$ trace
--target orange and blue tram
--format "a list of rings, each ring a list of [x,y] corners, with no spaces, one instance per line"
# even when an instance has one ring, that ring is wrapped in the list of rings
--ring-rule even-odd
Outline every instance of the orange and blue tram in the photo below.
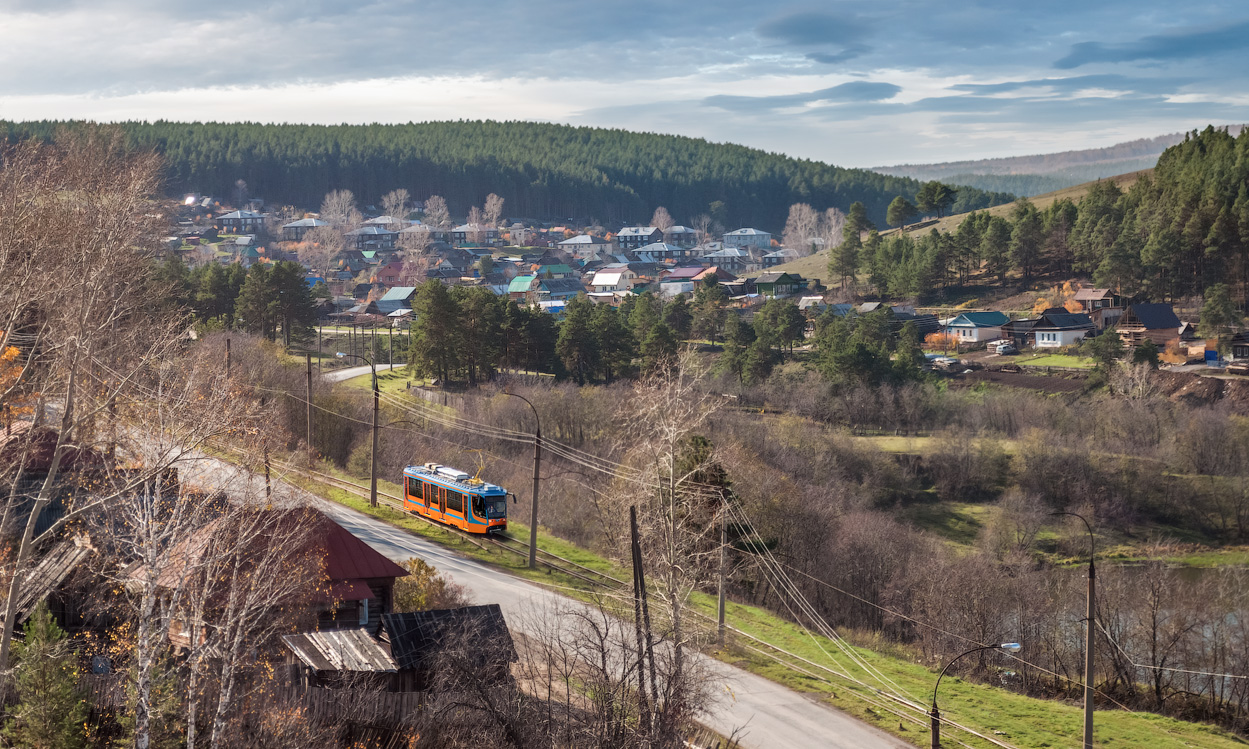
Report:
[[[507,527],[507,491],[499,486],[487,483],[462,471],[434,463],[427,463],[420,466],[408,466],[404,471],[404,509],[470,533],[486,534],[503,533]]]

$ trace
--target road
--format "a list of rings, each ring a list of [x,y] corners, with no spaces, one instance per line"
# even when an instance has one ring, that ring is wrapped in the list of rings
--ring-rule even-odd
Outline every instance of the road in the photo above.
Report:
[[[893,749],[912,746],[850,716],[768,680],[701,654],[693,655],[695,662],[716,682],[712,691],[721,696],[701,722],[726,737],[737,731],[741,746],[751,749]],[[417,556],[469,591],[476,603],[499,603],[511,628],[524,632],[534,610],[579,605],[554,592],[466,558],[425,539],[345,507],[302,492],[278,481],[275,490],[303,494],[340,524],[374,548],[399,563]],[[207,457],[195,463],[200,483],[212,483],[227,491],[239,491],[241,478],[237,468]]]
[[[371,369],[367,364],[361,366],[353,367],[334,371],[322,374],[322,378],[331,382],[339,382],[370,373]],[[403,365],[379,364],[375,367],[379,372],[388,370],[396,366],[405,366]]]

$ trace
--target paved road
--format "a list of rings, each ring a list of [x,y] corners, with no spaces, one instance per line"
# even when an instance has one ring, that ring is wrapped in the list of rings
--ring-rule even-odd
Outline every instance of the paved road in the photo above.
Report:
[[[726,736],[739,729],[740,745],[752,749],[787,749],[791,747],[818,749],[896,749],[910,745],[832,708],[758,676],[697,653],[694,657],[716,683],[713,691],[721,697],[702,723]],[[337,504],[313,497],[318,506],[348,530],[391,559],[402,562],[416,555],[468,590],[476,603],[499,603],[512,629],[523,630],[534,609],[569,605],[569,600],[547,589],[492,569],[424,539]],[[198,462],[202,481],[210,481],[225,489],[232,484],[237,492],[241,480],[233,467],[208,458]],[[283,484],[285,491],[300,491]]]
[[[368,365],[363,365],[329,372],[322,375],[323,379],[332,382],[339,382],[359,376],[370,373],[371,369]],[[376,367],[379,372],[388,370],[395,366],[403,366],[405,365],[379,364]]]

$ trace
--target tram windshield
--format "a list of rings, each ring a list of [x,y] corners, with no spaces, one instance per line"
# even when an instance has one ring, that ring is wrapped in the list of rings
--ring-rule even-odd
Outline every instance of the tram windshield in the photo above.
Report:
[[[487,518],[505,518],[507,514],[507,504],[506,497],[501,498],[486,498]]]

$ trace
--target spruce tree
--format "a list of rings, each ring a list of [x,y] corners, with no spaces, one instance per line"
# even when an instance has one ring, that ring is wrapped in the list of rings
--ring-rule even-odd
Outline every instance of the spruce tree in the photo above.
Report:
[[[68,645],[66,633],[56,624],[45,601],[37,606],[25,628],[25,638],[12,646],[16,662],[15,684],[19,703],[10,709],[2,734],[10,745],[40,749],[72,749],[86,745],[85,724],[89,711],[84,695],[78,684],[77,658]]]

